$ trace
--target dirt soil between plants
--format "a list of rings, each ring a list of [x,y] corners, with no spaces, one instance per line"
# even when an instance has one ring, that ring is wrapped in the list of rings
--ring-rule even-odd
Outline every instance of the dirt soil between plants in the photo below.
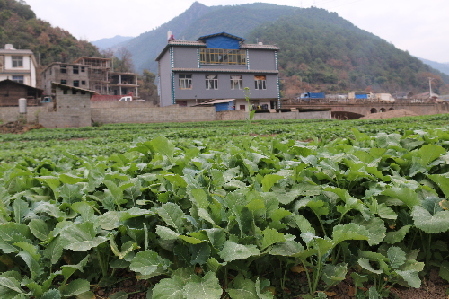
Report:
[[[7,133],[18,134],[24,133],[33,129],[38,129],[43,127],[39,124],[31,123],[24,123],[21,121],[15,121],[11,122],[8,122],[4,124],[0,125],[0,133],[3,134]]]

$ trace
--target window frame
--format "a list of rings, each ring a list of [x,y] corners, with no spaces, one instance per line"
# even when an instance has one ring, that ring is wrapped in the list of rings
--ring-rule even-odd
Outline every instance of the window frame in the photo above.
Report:
[[[24,84],[24,76],[22,75],[13,75],[12,77],[12,81],[17,83]]]
[[[243,88],[243,76],[241,75],[232,75],[230,76],[231,84],[231,89],[234,90],[242,90]],[[235,77],[239,77],[240,78],[235,78]],[[235,87],[237,86],[238,88]]]
[[[179,74],[178,78],[179,80],[179,88],[182,90],[191,90],[193,86],[192,85],[192,74]]]
[[[200,65],[246,65],[246,51],[243,49],[234,49],[212,48],[200,48],[199,53],[200,61]]]
[[[216,74],[208,74],[210,75],[205,75],[206,83],[206,90],[218,90],[218,75]]]
[[[266,82],[266,75],[255,75],[254,78],[255,86],[255,90],[265,90],[267,89]]]
[[[23,56],[12,56],[12,67],[15,68],[23,67]]]

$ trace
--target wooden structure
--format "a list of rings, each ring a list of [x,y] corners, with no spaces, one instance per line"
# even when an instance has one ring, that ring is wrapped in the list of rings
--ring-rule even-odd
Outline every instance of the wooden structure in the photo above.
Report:
[[[19,99],[22,98],[28,99],[27,100],[28,105],[37,105],[40,103],[40,99],[43,91],[40,89],[24,84],[15,82],[11,80],[7,79],[0,82],[0,106],[19,106]]]

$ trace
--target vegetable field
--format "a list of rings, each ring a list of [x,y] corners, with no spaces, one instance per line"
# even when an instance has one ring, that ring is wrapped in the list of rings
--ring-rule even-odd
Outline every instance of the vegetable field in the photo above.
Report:
[[[344,281],[353,287],[349,298],[388,298],[393,287],[419,288],[431,271],[436,271],[441,279],[449,281],[448,237],[449,223],[449,115],[382,120],[327,121],[319,120],[249,122],[222,122],[167,124],[126,124],[77,129],[40,129],[17,135],[0,135],[0,298],[148,298],[201,299],[240,298],[332,298],[333,290]],[[139,282],[132,292],[122,287],[125,279],[131,277]]]

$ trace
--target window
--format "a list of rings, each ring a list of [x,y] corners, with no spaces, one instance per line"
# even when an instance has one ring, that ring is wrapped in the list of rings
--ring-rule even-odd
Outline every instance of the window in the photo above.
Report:
[[[77,66],[73,66],[73,74],[79,74],[79,67]]]
[[[83,66],[81,66],[81,72],[85,72],[85,67]]]
[[[61,83],[62,84],[66,84],[66,80],[63,80],[62,78]]]
[[[266,90],[266,76],[264,75],[256,75],[255,77],[254,75],[255,85],[255,89],[258,90]]]
[[[67,73],[66,66],[67,65],[61,65],[60,68],[60,73]]]
[[[12,59],[12,66],[15,67],[23,67],[23,57],[21,56],[13,56]]]
[[[241,90],[242,88],[242,75],[232,75],[230,76],[231,80],[231,89],[233,90],[237,89]]]
[[[239,49],[232,49],[210,48],[200,48],[200,64],[215,64],[246,65],[246,54],[245,50]]]
[[[179,85],[180,89],[192,89],[192,75],[190,74],[180,74],[179,77]]]
[[[84,85],[87,83],[83,80],[82,82],[81,80],[81,84]]]
[[[79,87],[79,80],[74,80],[73,82],[73,86],[78,87]]]
[[[24,82],[24,76],[22,75],[13,75],[12,80],[13,81],[17,83],[19,83],[23,84]]]
[[[218,80],[217,75],[206,75],[206,89],[209,90],[217,90],[218,88]]]

